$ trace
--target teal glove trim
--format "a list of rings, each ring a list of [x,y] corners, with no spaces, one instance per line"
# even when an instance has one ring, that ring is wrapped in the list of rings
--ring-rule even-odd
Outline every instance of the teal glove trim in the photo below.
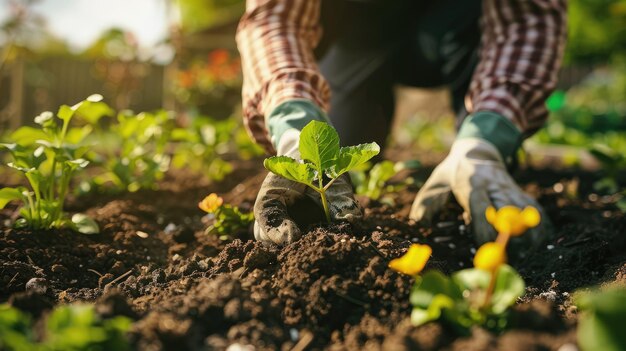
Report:
[[[321,109],[309,100],[299,99],[287,101],[279,105],[271,112],[267,118],[266,123],[272,144],[276,147],[285,131],[292,129],[302,130],[310,121],[315,120],[330,123],[329,119]]]
[[[457,139],[475,137],[483,139],[491,143],[497,148],[506,164],[510,164],[514,157],[523,140],[522,134],[516,126],[511,121],[497,113],[489,111],[480,111],[467,117],[462,124],[457,136]]]

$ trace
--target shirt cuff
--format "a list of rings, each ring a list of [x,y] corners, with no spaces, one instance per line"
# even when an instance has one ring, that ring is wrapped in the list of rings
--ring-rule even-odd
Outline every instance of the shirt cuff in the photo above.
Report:
[[[329,119],[323,111],[310,100],[300,99],[295,99],[284,102],[278,105],[267,117],[266,123],[272,144],[277,147],[281,137],[287,130],[292,129],[301,130],[310,122],[314,120],[330,123]]]
[[[523,136],[521,132],[510,120],[497,113],[489,111],[479,111],[467,117],[462,124],[457,135],[457,139],[468,138],[479,138],[489,142],[497,148],[506,164],[511,164],[515,155],[523,140]]]

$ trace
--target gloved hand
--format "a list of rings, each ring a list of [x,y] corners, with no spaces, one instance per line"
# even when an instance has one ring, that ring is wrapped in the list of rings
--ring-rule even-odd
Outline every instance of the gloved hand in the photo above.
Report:
[[[321,200],[319,194],[305,185],[289,180],[269,172],[260,188],[254,207],[255,222],[254,227],[254,235],[257,240],[267,243],[273,243],[279,245],[285,245],[298,239],[302,235],[298,225],[289,214],[289,208],[297,201],[304,197],[308,197],[312,206],[311,211],[320,211],[323,217]],[[299,144],[300,130],[311,120],[325,120],[322,112],[309,102],[298,100],[284,103],[275,109],[268,120],[268,128],[278,154],[300,159]],[[355,199],[347,173],[335,181],[327,191],[330,212],[332,220],[346,220],[351,221],[362,216],[362,212]]]
[[[521,237],[535,245],[542,241],[550,226],[548,218],[538,203],[521,189],[509,174],[502,156],[503,152],[514,153],[521,141],[521,133],[503,117],[489,113],[468,121],[474,125],[468,126],[464,123],[457,139],[453,144],[449,154],[440,165],[436,167],[432,174],[418,193],[411,209],[410,218],[422,223],[430,224],[435,214],[441,210],[452,194],[463,208],[466,220],[471,222],[476,241],[479,244],[496,239],[496,232],[486,219],[485,214],[487,207],[493,206],[497,209],[506,205],[513,205],[519,207],[533,206],[540,211],[542,219],[541,224]],[[500,137],[493,143],[484,137],[494,134]]]

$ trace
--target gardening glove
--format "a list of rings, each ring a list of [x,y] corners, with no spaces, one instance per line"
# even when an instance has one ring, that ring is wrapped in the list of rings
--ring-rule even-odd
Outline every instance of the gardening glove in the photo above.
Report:
[[[509,120],[493,112],[479,112],[464,121],[457,138],[453,144],[449,154],[440,165],[436,167],[431,175],[418,193],[411,209],[410,218],[424,224],[430,224],[436,213],[443,209],[452,194],[464,210],[465,222],[471,222],[477,244],[495,240],[496,232],[486,219],[485,212],[490,205],[498,209],[509,204],[522,208],[532,206],[539,210],[542,220],[540,225],[520,237],[534,245],[541,242],[550,226],[549,221],[539,204],[519,187],[507,171],[505,161],[510,162],[522,141],[522,134]],[[512,240],[511,245],[516,246]]]
[[[284,178],[269,172],[260,188],[254,207],[255,222],[254,227],[254,235],[257,240],[266,243],[273,243],[279,245],[285,245],[298,239],[301,235],[301,230],[289,212],[291,206],[304,197],[308,197],[314,208],[304,210],[311,211],[322,211],[322,206],[319,194],[305,185]],[[278,155],[284,155],[300,160],[299,143],[300,130],[312,120],[328,122],[324,113],[317,107],[307,100],[292,100],[279,105],[270,115],[267,120],[268,130]],[[335,181],[327,191],[327,196],[331,218],[335,220],[346,220],[350,221],[362,217],[361,209],[354,198],[353,191],[349,176],[345,174]]]

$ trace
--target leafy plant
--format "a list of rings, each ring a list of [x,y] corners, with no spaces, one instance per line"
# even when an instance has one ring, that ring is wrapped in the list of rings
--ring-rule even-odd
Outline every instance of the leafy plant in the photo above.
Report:
[[[210,180],[221,180],[233,170],[232,165],[223,158],[231,149],[230,145],[237,122],[233,119],[229,119],[221,121],[213,120],[207,117],[200,117],[193,120],[190,126],[186,128],[175,128],[172,133],[172,140],[178,143],[172,158],[172,166],[179,168],[187,168],[204,173]]]
[[[412,245],[404,256],[389,263],[389,267],[402,273],[414,276],[415,282],[410,295],[410,301],[413,306],[411,317],[412,323],[417,326],[436,320],[441,319],[464,331],[474,325],[480,325],[493,330],[501,330],[507,325],[507,311],[525,291],[524,281],[514,269],[506,264],[506,246],[510,237],[521,235],[528,229],[539,224],[539,212],[531,207],[521,210],[512,206],[506,206],[497,211],[490,206],[486,214],[488,220],[500,234],[495,242],[488,242],[480,247],[474,258],[474,268],[459,271],[448,277],[437,271],[429,271],[422,275],[418,275],[422,270],[431,253],[430,248],[425,245]]]
[[[16,200],[22,202],[20,213],[21,217],[16,223],[16,227],[28,227],[34,229],[44,229],[70,227],[82,233],[98,233],[98,227],[94,221],[83,215],[74,216],[71,220],[67,219],[63,209],[66,198],[70,190],[70,182],[77,172],[86,167],[89,162],[83,157],[90,148],[82,143],[92,129],[89,125],[81,127],[70,127],[70,122],[78,111],[89,111],[90,107],[102,99],[101,95],[93,95],[73,106],[62,105],[55,116],[52,112],[45,112],[35,118],[38,128],[25,126],[18,129],[10,135],[11,142],[0,145],[11,154],[12,160],[7,166],[21,172],[31,188],[22,187],[6,188],[0,189],[0,208],[4,208],[8,202]]]
[[[576,305],[582,313],[580,315],[578,329],[578,341],[579,345],[583,351],[600,350],[613,351],[626,350],[626,335],[623,331],[623,321],[626,316],[626,289],[623,287],[613,287],[603,291],[595,290],[583,292],[577,292],[574,296],[574,300]]]
[[[360,144],[356,146],[340,147],[338,134],[333,127],[326,123],[317,121],[312,121],[301,130],[299,145],[299,149],[302,162],[287,156],[275,156],[264,160],[264,166],[270,171],[285,178],[308,186],[320,194],[324,211],[327,221],[331,221],[326,192],[331,185],[342,175],[369,160],[380,152],[380,147],[375,143]]]
[[[395,185],[388,185],[387,182],[393,177],[401,171],[407,169],[414,169],[419,167],[419,162],[393,162],[388,160],[384,160],[371,167],[368,172],[366,169],[355,169],[350,171],[351,178],[356,190],[356,194],[366,196],[371,199],[376,200],[380,199],[383,194],[391,192],[397,192],[401,190],[411,183],[411,179]]]
[[[619,192],[619,185],[617,182],[619,172],[626,169],[626,157],[618,151],[612,149],[604,145],[594,145],[588,151],[602,164],[602,168],[606,175],[598,181],[594,183],[594,189],[597,191],[604,191],[611,194]]]
[[[34,349],[33,340],[34,338],[32,334],[31,327],[32,323],[30,317],[26,314],[15,308],[14,308],[7,304],[0,304],[0,350],[30,350]]]
[[[132,322],[128,317],[118,316],[108,319],[101,319],[96,313],[93,305],[83,304],[76,304],[58,307],[53,310],[47,318],[43,335],[36,336],[32,331],[33,325],[30,316],[13,307],[6,304],[0,306],[0,350],[39,350],[43,351],[88,350],[131,350],[124,334],[130,329]]]
[[[129,111],[122,111],[117,116],[117,123],[111,126],[113,140],[106,140],[106,145],[102,145],[100,152],[96,159],[97,163],[106,170],[96,177],[93,181],[97,187],[112,186],[113,191],[127,191],[134,192],[140,189],[153,188],[158,180],[162,179],[170,164],[170,157],[167,153],[167,148],[169,144],[173,127],[173,117],[169,112],[160,110],[154,113],[143,112],[136,115]]]
[[[202,200],[198,205],[200,209],[213,216],[213,224],[207,228],[206,232],[210,234],[218,234],[222,240],[227,239],[229,236],[242,230],[246,230],[254,220],[253,213],[242,213],[238,207],[227,204],[224,204],[223,199],[214,193],[211,193]]]

